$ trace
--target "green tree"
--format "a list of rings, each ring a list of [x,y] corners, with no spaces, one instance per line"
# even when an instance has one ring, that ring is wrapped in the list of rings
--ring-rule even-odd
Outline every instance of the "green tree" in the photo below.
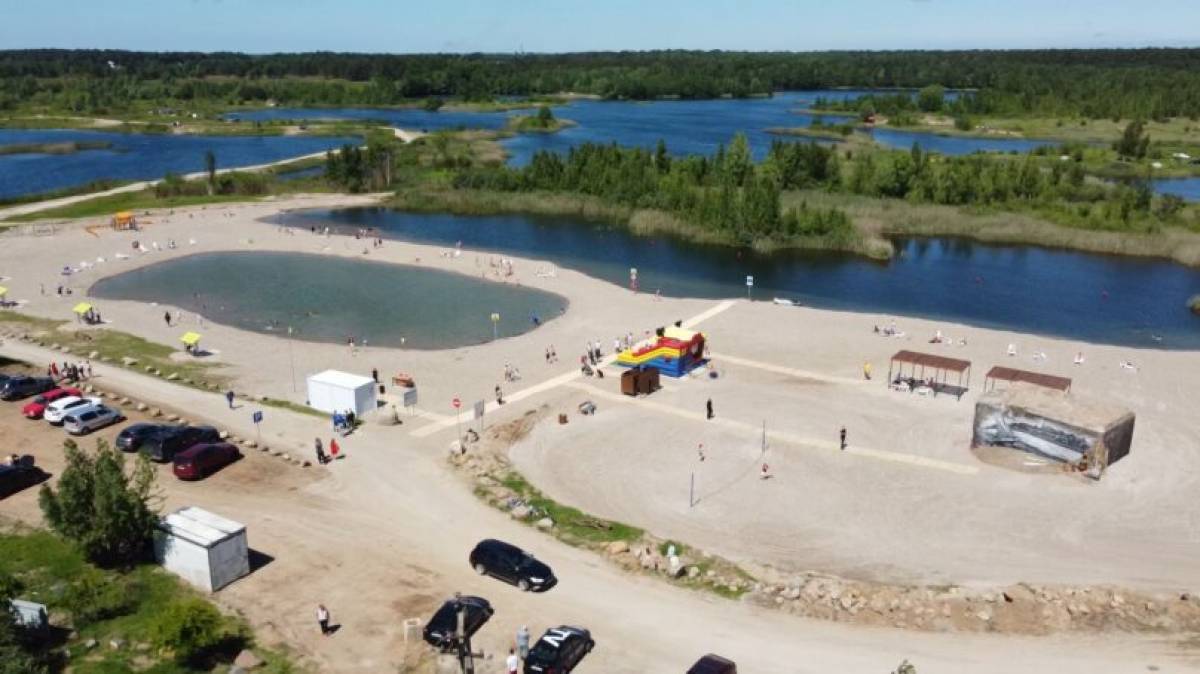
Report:
[[[219,611],[211,604],[199,598],[188,598],[175,601],[168,605],[154,625],[153,640],[157,647],[171,652],[176,659],[181,662],[194,661],[231,636],[225,628],[223,619]]]
[[[918,108],[924,112],[940,112],[944,107],[945,88],[937,84],[932,84],[921,89],[918,94],[917,101]]]
[[[549,106],[543,105],[539,107],[536,118],[537,125],[541,128],[548,128],[552,127],[555,121],[555,117]]]
[[[1120,157],[1131,159],[1141,159],[1146,157],[1150,139],[1148,134],[1144,130],[1144,122],[1139,119],[1130,122],[1126,127],[1120,139],[1114,143],[1114,149]]]
[[[208,178],[208,192],[210,196],[214,194],[216,185],[216,157],[212,150],[206,150],[204,156],[205,168]]]
[[[66,466],[62,472],[57,491],[44,484],[38,497],[41,509],[51,529],[74,543],[89,560],[101,566],[128,566],[144,558],[149,548],[159,517],[150,504],[155,477],[155,471],[145,456],[140,454],[131,475],[124,471],[125,456],[100,439],[94,455],[81,450],[72,440],[64,443]]]

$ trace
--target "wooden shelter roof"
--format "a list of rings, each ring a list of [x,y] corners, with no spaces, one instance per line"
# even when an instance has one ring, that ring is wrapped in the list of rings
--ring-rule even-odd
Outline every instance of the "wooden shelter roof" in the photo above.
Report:
[[[891,361],[896,362],[909,363],[954,372],[963,372],[971,367],[970,361],[942,356],[905,350],[901,350],[892,356]]]
[[[987,373],[986,378],[1013,382],[1022,382],[1066,392],[1070,389],[1072,382],[1070,378],[1023,370],[1002,366],[995,366]]]

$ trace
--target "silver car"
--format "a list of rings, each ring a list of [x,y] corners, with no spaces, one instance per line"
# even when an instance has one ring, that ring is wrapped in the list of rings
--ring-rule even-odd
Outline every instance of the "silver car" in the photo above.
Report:
[[[118,422],[124,418],[121,413],[104,405],[100,404],[88,408],[76,413],[68,414],[63,420],[63,428],[72,435],[82,435]]]

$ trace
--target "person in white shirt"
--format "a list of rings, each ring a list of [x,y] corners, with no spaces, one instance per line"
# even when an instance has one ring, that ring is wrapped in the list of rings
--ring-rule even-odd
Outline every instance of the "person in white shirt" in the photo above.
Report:
[[[519,660],[515,652],[515,650],[510,648],[510,652],[506,659],[506,665],[508,674],[518,674],[519,668]]]
[[[316,615],[322,634],[326,636],[330,635],[329,623],[330,615],[328,609],[322,604],[317,606]]]

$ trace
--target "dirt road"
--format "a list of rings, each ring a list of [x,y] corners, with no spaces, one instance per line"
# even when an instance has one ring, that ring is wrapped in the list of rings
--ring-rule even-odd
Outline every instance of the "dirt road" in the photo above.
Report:
[[[259,455],[205,482],[184,485],[164,478],[167,508],[194,503],[248,524],[251,545],[273,561],[217,595],[220,601],[243,612],[267,639],[284,641],[323,672],[396,671],[403,651],[402,619],[425,616],[444,597],[457,590],[489,597],[498,612],[480,634],[479,645],[495,657],[478,668],[482,672],[501,671],[501,655],[522,623],[535,633],[558,624],[580,624],[592,630],[598,645],[579,670],[625,674],[684,671],[697,656],[713,650],[733,658],[746,673],[842,672],[885,673],[907,657],[922,672],[1078,672],[1197,671],[1174,644],[1123,635],[1029,639],[864,629],[802,619],[673,588],[653,579],[627,575],[587,552],[562,545],[485,507],[445,468],[442,455],[450,438],[443,432],[418,439],[389,427],[367,426],[344,442],[348,457],[326,468],[299,469]],[[190,416],[253,438],[250,403],[231,411],[223,399],[124,370],[98,365],[96,383],[143,399],[186,410]],[[561,584],[545,595],[529,595],[474,574],[465,561],[470,547],[482,537],[500,537],[525,547],[554,566]],[[298,449],[330,434],[324,420],[269,408],[262,435],[271,445]],[[334,639],[318,639],[311,611],[318,601],[328,605],[343,628]],[[10,340],[0,346],[0,354],[41,364],[61,354]],[[28,491],[3,502],[3,512],[36,517],[35,495]],[[0,405],[3,426],[32,423],[18,418],[15,404]],[[55,449],[40,446],[43,463],[51,463]],[[505,414],[522,414],[524,403],[511,405]],[[247,473],[271,476],[260,482]]]

